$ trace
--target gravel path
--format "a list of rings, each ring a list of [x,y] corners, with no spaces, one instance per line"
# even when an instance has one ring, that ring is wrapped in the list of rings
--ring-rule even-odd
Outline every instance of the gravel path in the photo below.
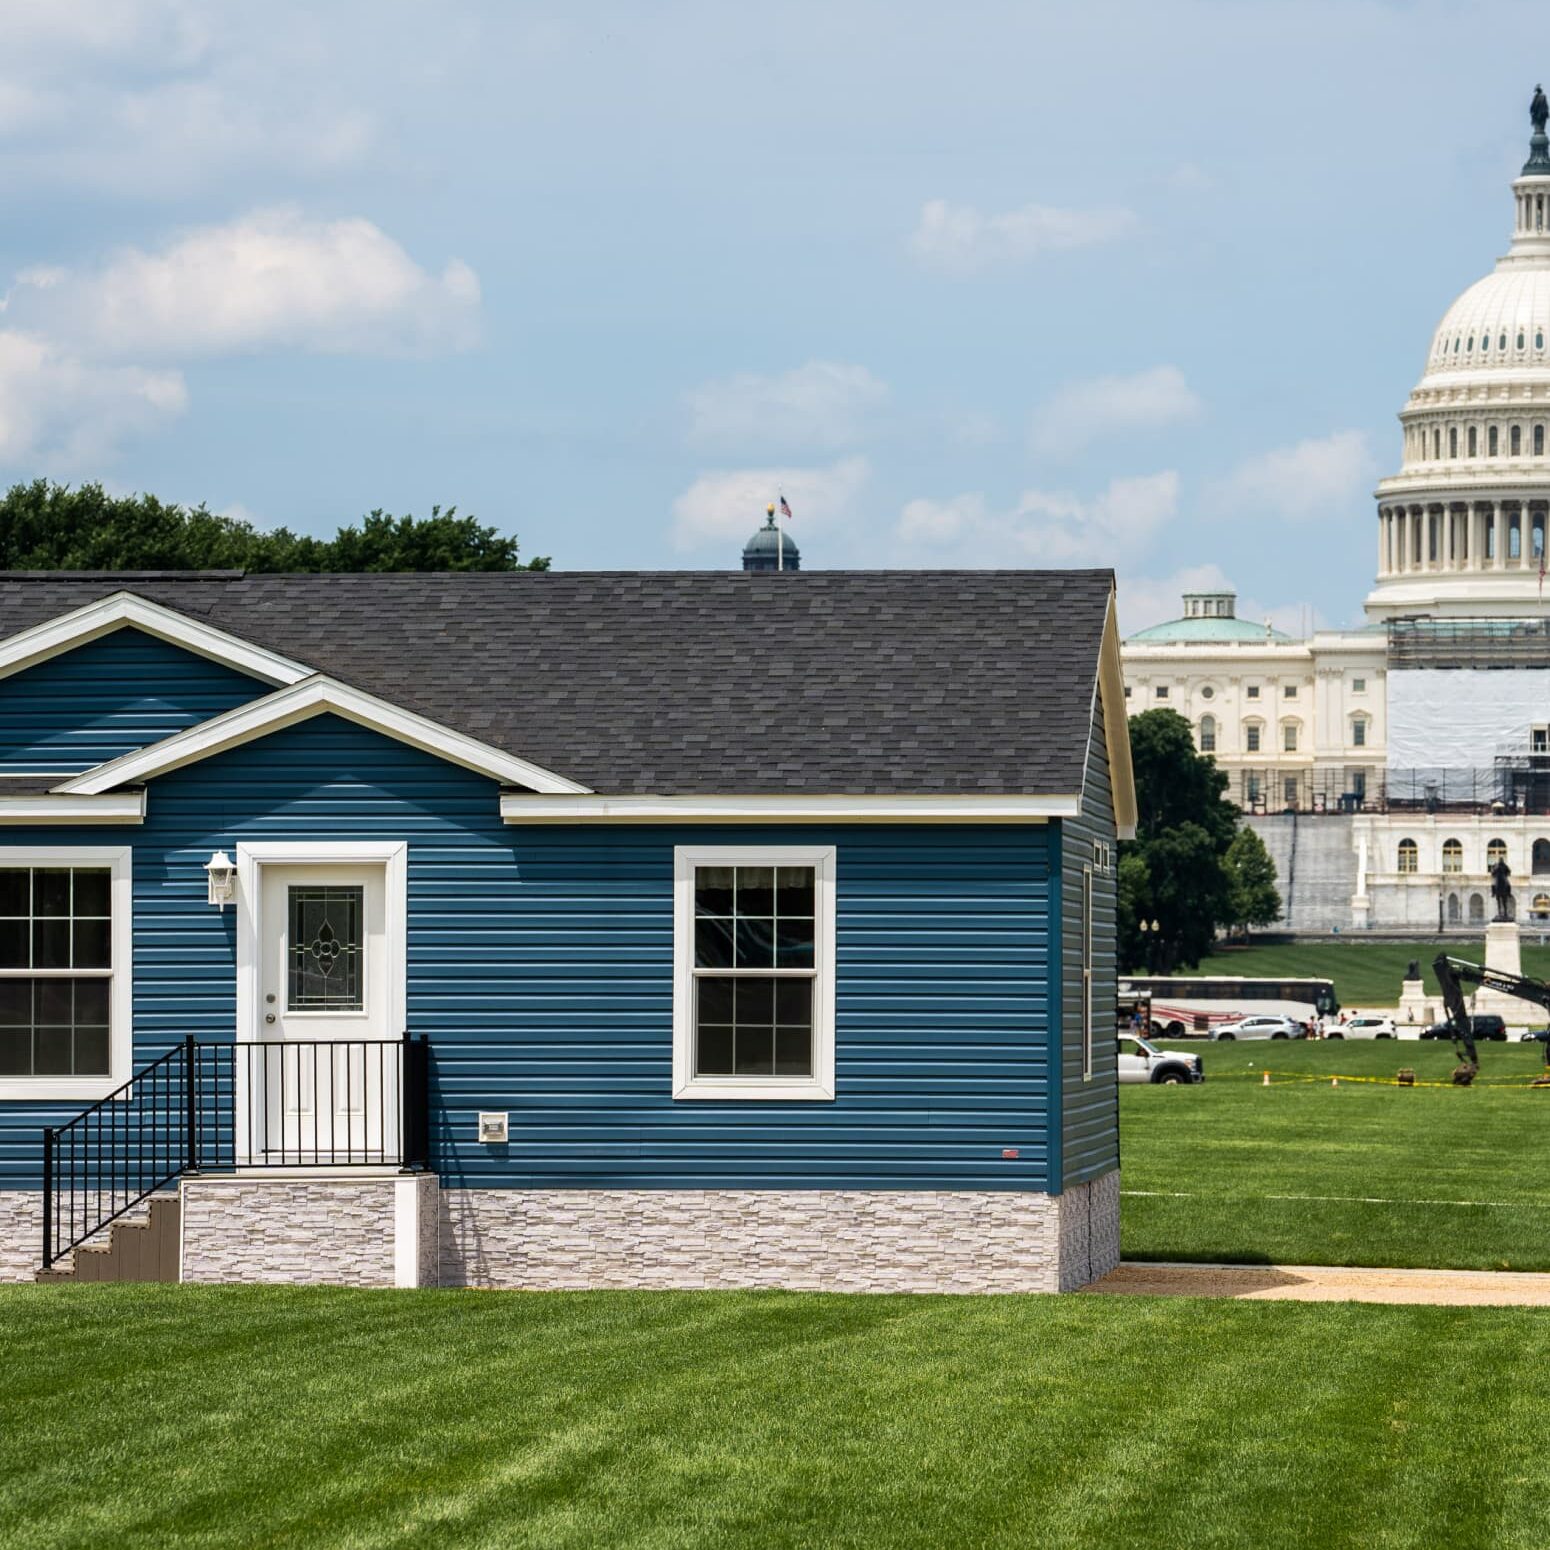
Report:
[[[1550,1306],[1550,1273],[1536,1273],[1301,1266],[1256,1266],[1162,1262],[1126,1262],[1085,1290],[1093,1294],[1133,1294],[1311,1301],[1355,1301],[1405,1304]]]

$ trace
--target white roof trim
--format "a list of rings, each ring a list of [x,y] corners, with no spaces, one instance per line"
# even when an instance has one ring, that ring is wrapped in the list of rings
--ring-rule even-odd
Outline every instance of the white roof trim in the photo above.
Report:
[[[537,796],[508,792],[501,797],[501,816],[506,823],[640,822],[771,822],[795,820],[861,822],[1041,822],[1050,818],[1079,816],[1081,809],[1080,795],[941,795],[908,793],[899,795],[721,794],[678,796],[634,795]]]
[[[332,713],[500,782],[556,794],[585,794],[586,787],[365,692],[319,674],[101,765],[61,784],[60,791],[87,796],[153,778],[321,714]]]
[[[291,685],[309,676],[315,670],[127,591],[120,591],[0,641],[0,677],[10,675],[124,627],[132,627],[275,685]]]
[[[7,795],[0,787],[0,827],[17,824],[138,824],[144,821],[146,806],[145,791],[117,792],[94,796],[55,794]]]
[[[1111,787],[1111,794],[1118,839],[1134,840],[1138,819],[1138,803],[1128,731],[1128,711],[1124,695],[1123,668],[1117,617],[1117,594],[1111,588],[1104,623],[1094,694],[1101,696]]]

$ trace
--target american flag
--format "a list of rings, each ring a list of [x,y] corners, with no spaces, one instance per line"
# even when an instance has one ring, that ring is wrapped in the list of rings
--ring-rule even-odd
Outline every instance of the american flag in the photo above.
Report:
[[[779,507],[782,515],[788,518],[792,518],[792,513],[788,503],[782,493],[779,499]]]

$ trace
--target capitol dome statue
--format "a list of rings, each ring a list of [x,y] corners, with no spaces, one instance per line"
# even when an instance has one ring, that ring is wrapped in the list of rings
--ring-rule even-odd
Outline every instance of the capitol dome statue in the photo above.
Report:
[[[1378,485],[1379,541],[1377,584],[1367,600],[1367,613],[1378,620],[1413,614],[1479,617],[1540,613],[1541,573],[1550,500],[1550,159],[1544,94],[1536,87],[1529,156],[1513,185],[1513,234],[1508,253],[1449,307],[1433,335],[1423,374],[1402,410],[1403,452],[1401,470]]]

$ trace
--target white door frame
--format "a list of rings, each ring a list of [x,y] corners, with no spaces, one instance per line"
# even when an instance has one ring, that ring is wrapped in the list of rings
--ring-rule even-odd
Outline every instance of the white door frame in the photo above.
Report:
[[[387,996],[384,1038],[399,1039],[407,1026],[407,841],[284,841],[237,843],[235,1034],[238,1045],[262,1041],[262,998],[259,981],[263,971],[261,869],[266,866],[382,864],[384,868],[384,937],[388,955]],[[252,1138],[240,1133],[234,1139],[238,1164],[248,1153]],[[239,1102],[237,1117],[242,1132],[245,1111]]]
[[[237,879],[236,917],[236,1037],[239,1043],[261,1041],[259,977],[262,971],[260,940],[262,927],[259,871],[264,864],[297,865],[383,863],[385,870],[385,938],[389,959],[386,1037],[397,1038],[405,1031],[407,1018],[407,842],[399,841],[240,842],[236,847]]]

